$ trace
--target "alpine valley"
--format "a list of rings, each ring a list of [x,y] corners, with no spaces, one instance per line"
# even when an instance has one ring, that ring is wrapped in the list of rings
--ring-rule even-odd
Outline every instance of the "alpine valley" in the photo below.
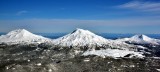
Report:
[[[123,38],[114,40],[110,39],[107,39],[93,33],[91,31],[77,28],[72,32],[59,38],[55,39],[46,38],[42,36],[34,34],[24,29],[20,29],[14,30],[10,32],[5,35],[1,35],[0,38],[0,72],[159,72],[160,70],[160,40],[158,39],[151,38],[145,35],[135,35],[129,38]]]

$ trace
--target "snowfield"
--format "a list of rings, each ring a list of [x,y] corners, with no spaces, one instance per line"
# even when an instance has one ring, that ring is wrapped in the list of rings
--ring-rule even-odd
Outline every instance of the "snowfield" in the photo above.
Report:
[[[87,51],[82,54],[83,56],[94,55],[100,56],[104,58],[109,56],[110,57],[116,58],[123,57],[124,57],[130,54],[129,58],[130,56],[130,58],[135,57],[141,58],[145,57],[141,54],[144,54],[141,52],[137,52],[125,50],[111,49],[108,49],[104,50],[95,50]]]

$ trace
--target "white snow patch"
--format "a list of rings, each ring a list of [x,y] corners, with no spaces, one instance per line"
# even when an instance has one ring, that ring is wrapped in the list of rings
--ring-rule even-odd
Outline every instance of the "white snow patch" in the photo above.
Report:
[[[131,65],[128,67],[135,67],[135,65]]]
[[[91,51],[87,51],[82,54],[83,56],[94,55],[100,56],[104,58],[107,56],[115,58],[122,57],[126,56],[126,55],[130,54],[133,55],[129,57],[131,57],[135,56],[136,57],[142,58],[145,56],[141,55],[144,53],[138,52],[137,52],[125,50],[111,49],[108,49],[104,50],[99,50]]]
[[[160,72],[160,69],[156,69],[156,70]]]
[[[139,48],[143,49],[147,49],[148,48],[138,45]]]
[[[29,58],[27,61],[30,62]]]
[[[74,50],[74,52],[76,55],[82,52],[84,52],[79,50]]]
[[[52,69],[47,70],[50,72],[52,72]]]
[[[39,63],[38,62],[37,66],[41,66],[43,64]]]
[[[9,68],[7,65],[6,67],[7,71]]]
[[[91,60],[88,58],[86,58],[85,57],[84,62],[87,62]]]
[[[160,59],[160,57],[150,57],[156,59]]]

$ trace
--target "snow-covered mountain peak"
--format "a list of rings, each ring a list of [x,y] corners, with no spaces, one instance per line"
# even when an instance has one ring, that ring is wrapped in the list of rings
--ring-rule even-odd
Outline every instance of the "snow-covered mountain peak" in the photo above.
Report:
[[[159,45],[160,44],[160,40],[148,37],[148,36],[141,34],[143,35],[135,35],[129,38],[118,39],[118,41],[123,41],[132,43],[141,44],[154,44]]]
[[[19,35],[23,36],[27,35],[31,35],[32,33],[24,29],[18,29],[11,31],[6,35],[14,36],[14,35],[18,36]]]
[[[73,31],[73,32],[68,34],[64,36],[54,40],[56,42],[54,43],[62,46],[79,46],[94,45],[101,45],[105,43],[106,43],[107,40],[106,39],[91,32],[87,30],[77,28],[77,29]]]
[[[140,35],[135,35],[131,37],[131,39],[138,40],[143,40],[148,41],[152,39],[153,38],[151,38],[147,36],[142,34]]]
[[[14,32],[18,32],[16,33],[23,32],[30,32],[24,29],[17,29],[15,30],[9,32],[9,33]]]
[[[38,35],[36,35],[24,29],[15,29],[17,30],[10,31],[8,34],[0,36],[0,42],[15,42],[13,43],[22,42],[40,42],[49,41],[49,39]]]
[[[88,30],[80,29],[81,28],[76,28],[76,30],[75,30],[70,34],[77,34],[82,35],[80,34],[85,34],[96,35]]]

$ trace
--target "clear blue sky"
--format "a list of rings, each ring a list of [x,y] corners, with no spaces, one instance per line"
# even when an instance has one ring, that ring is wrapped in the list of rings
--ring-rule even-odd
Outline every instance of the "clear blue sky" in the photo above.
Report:
[[[77,28],[87,29],[97,33],[151,33],[160,33],[160,0],[0,0],[0,32],[7,32],[11,30],[22,28],[26,29],[32,32],[54,33],[59,33],[70,32]]]

